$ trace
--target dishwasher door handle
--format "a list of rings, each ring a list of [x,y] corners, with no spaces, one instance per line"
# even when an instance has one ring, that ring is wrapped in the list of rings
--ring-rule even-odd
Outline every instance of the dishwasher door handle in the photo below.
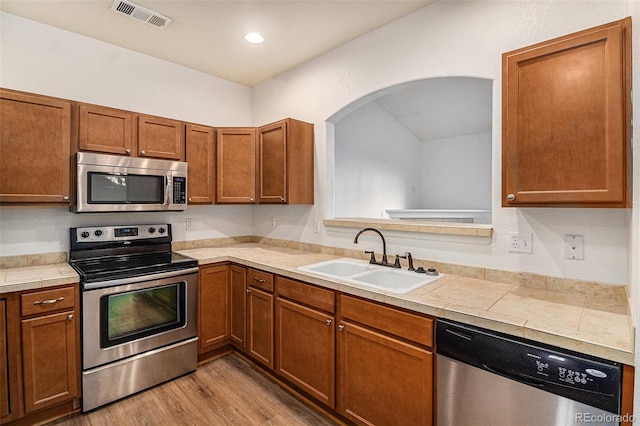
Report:
[[[488,365],[482,363],[482,368],[488,371],[506,378],[520,382],[529,385],[542,389],[545,388],[545,383],[532,377],[515,373],[508,372],[501,369],[489,367]]]

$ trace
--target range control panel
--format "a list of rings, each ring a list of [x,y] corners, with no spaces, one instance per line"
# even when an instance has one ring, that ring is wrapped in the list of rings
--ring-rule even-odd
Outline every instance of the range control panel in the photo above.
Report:
[[[114,241],[123,241],[144,239],[167,238],[170,234],[170,224],[155,224],[151,225],[119,226],[105,226],[91,227],[75,228],[75,242],[80,243],[107,242]]]

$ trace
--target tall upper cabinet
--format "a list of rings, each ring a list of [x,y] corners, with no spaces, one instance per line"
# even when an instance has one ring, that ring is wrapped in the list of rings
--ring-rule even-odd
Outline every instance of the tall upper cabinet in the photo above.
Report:
[[[631,166],[630,161],[631,107],[631,17],[503,54],[503,113],[502,206],[630,207],[631,202]]]
[[[258,152],[259,166],[259,185],[258,189],[259,203],[313,204],[314,200],[313,145],[313,124],[307,123],[289,118],[259,128]]]
[[[13,203],[31,202],[46,203],[68,203],[70,195],[70,170],[71,102],[60,99],[0,89],[0,202]]]

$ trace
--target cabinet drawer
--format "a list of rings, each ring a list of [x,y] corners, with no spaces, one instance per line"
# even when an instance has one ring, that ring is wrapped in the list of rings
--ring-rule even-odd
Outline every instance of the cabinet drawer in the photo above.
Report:
[[[274,290],[274,274],[250,268],[248,268],[247,273],[247,283],[251,286],[260,288],[266,291],[273,292]]]
[[[42,313],[46,313],[63,309],[73,308],[75,306],[74,287],[67,287],[24,294],[21,295],[21,311],[23,316],[27,316]]]
[[[324,289],[297,281],[278,276],[276,278],[276,288],[277,296],[294,300],[306,305],[331,313],[335,313],[335,295],[333,291]]]
[[[433,340],[434,320],[426,317],[401,311],[390,307],[358,299],[344,295],[340,295],[340,311],[342,318],[347,318],[360,323],[414,342],[427,346],[433,346]]]

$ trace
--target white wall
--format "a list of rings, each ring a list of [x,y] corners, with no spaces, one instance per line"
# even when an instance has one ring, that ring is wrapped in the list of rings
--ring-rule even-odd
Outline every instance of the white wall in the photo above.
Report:
[[[59,97],[209,125],[230,126],[251,124],[251,89],[247,87],[121,48],[4,13],[0,13],[0,87]],[[72,214],[65,208],[0,208],[0,256],[33,253],[68,251],[69,227],[88,225],[121,224],[144,224],[152,221],[173,223],[174,241],[227,236],[252,235],[251,206],[211,206],[207,207],[189,207],[188,212],[176,213],[125,214]],[[187,233],[185,223],[187,217],[194,218],[194,228]]]
[[[492,201],[494,237],[490,245],[465,244],[434,238],[388,232],[388,245],[390,253],[410,251],[417,257],[455,263],[618,284],[628,284],[631,211],[622,209],[523,209],[501,207],[501,54],[510,50],[633,15],[638,21],[640,17],[637,1],[590,1],[587,8],[584,2],[556,1],[500,2],[477,1],[441,1],[357,39],[255,87],[253,91],[253,123],[266,123],[287,115],[315,123],[316,151],[316,205],[305,210],[260,206],[253,209],[254,224],[266,223],[268,217],[276,217],[279,223],[288,224],[286,232],[277,228],[254,226],[254,232],[278,238],[293,237],[304,241],[357,249],[366,247],[352,245],[354,230],[321,229],[320,233],[313,232],[316,221],[334,215],[334,128],[325,121],[348,105],[387,87],[420,79],[447,76],[466,76],[493,79],[493,118],[492,155]],[[507,231],[533,232],[533,254],[507,253]],[[586,258],[582,261],[564,260],[564,234],[584,235]],[[636,30],[634,39],[640,39]]]
[[[491,209],[492,205],[491,194],[491,186],[492,162],[491,147],[492,136],[490,132],[439,139],[435,139],[422,142],[421,173],[421,208],[432,209]]]
[[[400,123],[377,104],[371,102],[352,112],[335,124],[335,178],[339,189],[335,193],[335,217],[388,217],[384,210],[390,208],[420,208],[420,195],[421,145],[419,140]]]

